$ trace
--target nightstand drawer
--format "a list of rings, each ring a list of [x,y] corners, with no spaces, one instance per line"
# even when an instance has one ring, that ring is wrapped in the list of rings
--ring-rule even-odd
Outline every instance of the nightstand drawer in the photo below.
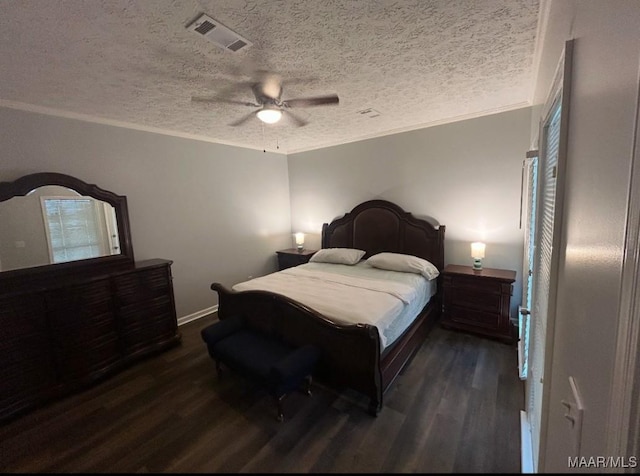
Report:
[[[500,318],[496,318],[496,313],[486,312],[479,310],[454,305],[450,305],[447,310],[447,317],[453,322],[469,326],[495,330],[499,329],[504,324],[500,322]]]
[[[297,255],[281,254],[278,256],[279,268],[284,269],[306,263],[306,260],[302,257]]]
[[[447,282],[447,286],[451,286],[453,288],[467,290],[476,290],[480,289],[483,293],[493,293],[500,294],[502,291],[503,282],[489,279],[480,279],[473,277],[459,276],[445,275],[445,281]]]
[[[491,292],[488,293],[483,290],[460,287],[452,287],[447,289],[445,300],[447,304],[455,303],[456,306],[471,309],[493,313],[501,312],[501,296],[499,292],[495,293]]]
[[[295,249],[289,249],[277,251],[278,263],[279,270],[283,270],[292,267],[307,263],[316,250],[303,250],[299,251]]]

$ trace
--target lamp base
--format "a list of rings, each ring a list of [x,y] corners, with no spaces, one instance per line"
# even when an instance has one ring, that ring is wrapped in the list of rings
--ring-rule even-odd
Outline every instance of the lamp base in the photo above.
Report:
[[[303,249],[303,245],[297,245],[297,250],[298,252],[302,252],[304,248]]]
[[[473,269],[476,270],[482,270],[482,260],[479,258],[474,258]]]

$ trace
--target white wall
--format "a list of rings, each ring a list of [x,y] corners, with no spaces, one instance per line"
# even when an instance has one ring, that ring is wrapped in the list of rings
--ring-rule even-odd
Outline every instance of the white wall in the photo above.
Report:
[[[530,108],[519,110],[327,148],[289,155],[292,230],[308,233],[306,248],[319,247],[322,224],[349,211],[363,201],[374,199],[390,200],[418,217],[430,216],[446,226],[445,243],[445,263],[471,265],[470,243],[479,240],[487,243],[484,267],[515,269],[518,277],[512,302],[512,316],[521,299],[521,288],[523,233],[519,228],[521,167],[530,142]]]
[[[622,456],[606,454],[607,431],[607,415],[610,408],[627,206],[636,114],[638,103],[638,80],[640,49],[640,3],[634,0],[580,1],[561,0],[552,2],[548,29],[542,53],[542,63],[536,87],[536,100],[543,101],[550,87],[555,68],[566,40],[575,38],[570,115],[567,173],[560,256],[554,345],[552,357],[552,374],[545,377],[549,399],[549,412],[544,417],[548,426],[546,445],[541,448],[544,460],[540,470],[546,472],[567,471],[567,457],[572,454],[572,442],[569,423],[563,416],[565,409],[560,402],[569,396],[568,376],[574,376],[582,393],[586,408],[581,444],[583,456]]]
[[[55,172],[67,174],[127,197],[130,216],[133,247],[136,260],[162,258],[173,260],[174,287],[178,318],[217,305],[217,296],[209,287],[214,280],[229,285],[244,280],[250,275],[264,274],[277,270],[275,250],[291,247],[291,236],[287,160],[283,155],[193,140],[4,108],[0,108],[0,181],[11,181],[23,175],[39,172]]]

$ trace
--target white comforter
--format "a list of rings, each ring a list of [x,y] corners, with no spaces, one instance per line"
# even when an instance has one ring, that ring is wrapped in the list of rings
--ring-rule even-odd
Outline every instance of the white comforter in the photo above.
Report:
[[[387,345],[385,333],[394,320],[415,297],[417,292],[415,288],[403,283],[365,277],[344,275],[308,269],[304,266],[298,266],[234,285],[233,289],[237,291],[264,290],[284,295],[308,306],[337,323],[346,324],[366,323],[378,327],[382,349]]]

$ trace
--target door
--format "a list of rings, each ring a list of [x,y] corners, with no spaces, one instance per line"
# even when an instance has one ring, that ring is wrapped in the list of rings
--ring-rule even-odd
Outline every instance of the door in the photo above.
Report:
[[[571,64],[572,60],[573,40],[567,42],[548,98],[543,109],[540,131],[536,195],[535,202],[534,244],[530,247],[532,252],[530,292],[523,303],[528,303],[525,313],[529,319],[529,330],[528,369],[525,385],[525,402],[526,418],[530,432],[533,472],[543,466],[543,455],[539,452],[545,441],[548,389],[543,385],[550,379],[555,317],[555,303],[558,261],[562,251],[559,246],[563,203],[563,189],[566,157]]]

